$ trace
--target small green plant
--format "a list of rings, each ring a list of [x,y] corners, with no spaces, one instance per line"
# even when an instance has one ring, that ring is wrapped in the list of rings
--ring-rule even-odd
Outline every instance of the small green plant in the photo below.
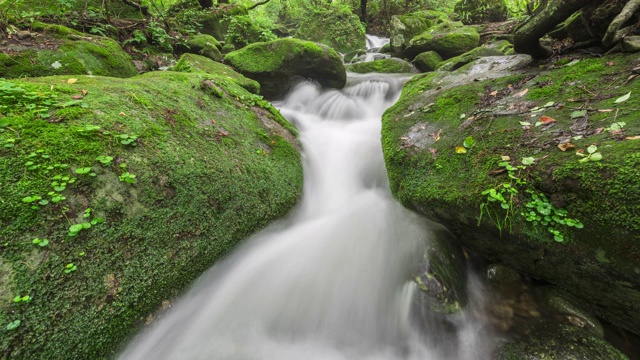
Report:
[[[74,172],[79,175],[89,174],[87,175],[94,178],[97,174],[95,172],[91,172],[92,168],[93,167],[83,167],[79,168],[76,168]]]
[[[28,295],[24,295],[26,296],[16,296],[14,299],[14,303],[19,303],[23,302],[28,303],[32,301],[32,298]]]
[[[521,214],[527,221],[531,222],[535,225],[539,224],[546,227],[548,231],[554,235],[554,240],[558,242],[564,242],[564,236],[557,228],[560,226],[574,227],[579,229],[583,228],[583,224],[578,220],[572,219],[567,217],[567,211],[563,209],[558,209],[552,204],[543,193],[536,193],[530,190],[525,191],[531,195],[532,200],[525,205],[530,210],[527,212],[522,212]]]
[[[126,182],[132,184],[134,184],[136,175],[132,174],[128,172],[124,172],[119,176],[119,180],[122,182]]]
[[[44,247],[48,245],[49,244],[49,240],[47,239],[42,239],[36,238],[32,240],[32,244],[37,245],[41,247]]]
[[[109,166],[112,164],[113,158],[114,157],[102,155],[97,157],[96,156],[96,160],[100,162],[103,166]]]
[[[126,145],[137,146],[137,142],[138,136],[134,134],[121,134],[116,136],[120,139],[120,144]]]
[[[21,320],[14,320],[6,326],[6,329],[10,331],[13,330],[14,330],[20,326],[21,322]]]
[[[579,162],[583,163],[591,161],[600,161],[602,158],[602,154],[599,152],[597,152],[598,148],[594,145],[592,145],[587,148],[587,154],[583,154],[585,153],[577,150],[576,155],[582,157],[579,161]]]
[[[65,266],[64,271],[67,275],[68,274],[77,270],[77,266],[76,265],[72,263],[69,263]]]

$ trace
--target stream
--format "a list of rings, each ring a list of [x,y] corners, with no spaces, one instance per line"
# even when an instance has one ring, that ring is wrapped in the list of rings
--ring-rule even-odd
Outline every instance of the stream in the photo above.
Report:
[[[396,101],[407,77],[402,75],[350,74],[348,84],[343,90],[324,90],[312,82],[299,82],[284,100],[274,104],[299,130],[302,145],[305,177],[303,199],[291,215],[251,238],[202,276],[193,286],[159,321],[137,336],[119,358],[123,360],[134,359],[218,360],[225,359],[252,360],[456,360],[486,359],[491,349],[483,325],[466,314],[456,315],[446,324],[417,322],[411,306],[417,288],[410,280],[427,244],[440,227],[403,208],[390,194],[380,142],[381,116],[385,109]]]

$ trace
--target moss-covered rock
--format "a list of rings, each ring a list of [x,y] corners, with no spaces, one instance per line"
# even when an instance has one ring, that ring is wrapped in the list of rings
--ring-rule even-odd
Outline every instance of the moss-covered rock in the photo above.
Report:
[[[390,30],[391,34],[390,39],[390,46],[396,56],[401,56],[412,38],[424,32],[433,26],[450,20],[445,14],[434,10],[426,10],[403,15],[394,15],[391,19]]]
[[[258,82],[245,77],[242,75],[234,71],[229,66],[215,62],[208,58],[193,54],[183,54],[176,65],[172,69],[173,71],[186,72],[203,72],[207,74],[223,77],[232,80],[246,90],[254,94],[259,94],[260,86]]]
[[[449,59],[438,64],[436,68],[437,70],[448,71],[452,71],[460,68],[482,57],[493,56],[501,56],[505,54],[497,49],[485,46],[480,46],[461,55]]]
[[[433,51],[429,51],[418,54],[411,63],[416,67],[416,68],[423,72],[427,72],[434,71],[438,64],[442,63],[442,58],[437,52]]]
[[[224,61],[246,76],[259,82],[261,87],[260,94],[270,99],[274,99],[285,95],[295,77],[311,78],[318,81],[322,86],[341,89],[346,83],[346,72],[340,55],[326,45],[295,39],[280,39],[270,42],[252,44],[242,49],[230,53],[225,56]]]
[[[198,32],[210,35],[222,42],[226,39],[230,23],[235,16],[244,16],[248,15],[247,7],[233,4],[218,4],[217,6],[207,9],[201,9],[197,1],[186,0],[175,3],[169,10],[168,14],[172,16],[172,20],[178,28],[182,28],[187,24],[191,24]]]
[[[526,338],[509,342],[498,350],[495,360],[615,360],[629,360],[626,356],[602,339],[597,337],[582,329],[569,325],[545,323],[534,328]]]
[[[406,57],[412,59],[420,53],[428,51],[435,51],[444,59],[460,55],[478,46],[480,37],[477,31],[474,27],[464,26],[459,22],[447,22],[433,27],[419,35],[412,38],[404,53]]]
[[[333,7],[327,10],[317,10],[307,19],[301,24],[297,32],[295,33],[294,38],[322,43],[329,46],[342,53],[358,50],[366,47],[366,39],[364,26],[360,22],[358,17],[346,8]]]
[[[416,68],[410,63],[404,60],[396,58],[387,58],[366,62],[362,62],[345,66],[348,71],[358,73],[408,73],[417,72]]]
[[[201,55],[218,62],[222,61],[223,56],[220,50],[222,46],[213,36],[205,34],[198,34],[188,38],[185,44],[180,44],[176,46],[176,53],[181,54],[188,53]]]
[[[138,74],[130,56],[124,52],[118,43],[111,39],[103,37],[84,35],[60,25],[52,26],[39,23],[38,27],[41,32],[30,34],[35,38],[27,45],[19,42],[11,43],[0,51],[0,77],[9,78],[46,76],[51,75],[84,75],[88,74],[118,77],[130,77]]]
[[[517,70],[496,72],[505,62],[520,56],[482,58],[452,73],[436,72],[416,76],[405,85],[401,98],[383,116],[383,148],[392,191],[402,203],[446,225],[463,243],[491,261],[503,263],[529,276],[555,284],[585,302],[586,311],[633,332],[640,333],[640,219],[640,209],[640,154],[638,146],[640,97],[631,96],[626,102],[616,103],[616,99],[633,90],[635,85],[620,79],[615,91],[608,85],[622,74],[631,74],[638,60],[630,54],[593,59],[584,59],[572,65],[542,73],[514,62]],[[584,104],[584,88],[595,94],[599,92],[610,95],[590,98],[588,112],[573,112]],[[603,157],[600,161],[580,161],[592,144]],[[469,135],[477,142],[467,141],[466,155],[464,144]],[[598,111],[594,109],[617,109],[613,111]],[[498,200],[500,193],[506,201]]]
[[[170,301],[221,256],[247,236],[288,212],[298,201],[302,188],[302,169],[293,129],[271,105],[243,89],[223,73],[183,73],[166,71],[148,73],[128,79],[79,76],[74,84],[67,83],[68,76],[47,77],[0,83],[0,111],[5,115],[0,121],[0,175],[3,184],[0,205],[0,321],[3,331],[0,342],[1,358],[84,359],[109,359],[142,324],[152,321],[155,311],[170,305]],[[29,303],[14,303],[13,298],[19,295],[33,298]],[[10,332],[5,327],[16,319],[22,323]],[[49,240],[45,247],[32,243],[35,238]]]

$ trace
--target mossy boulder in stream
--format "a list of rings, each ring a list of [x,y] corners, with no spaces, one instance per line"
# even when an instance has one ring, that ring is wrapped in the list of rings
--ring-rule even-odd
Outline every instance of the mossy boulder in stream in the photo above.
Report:
[[[451,71],[455,70],[476,60],[482,57],[493,56],[501,56],[505,54],[502,51],[493,47],[485,46],[480,46],[469,51],[461,55],[449,59],[438,64],[436,68],[438,70],[447,71]],[[508,41],[504,41],[508,44]]]
[[[307,19],[301,24],[294,37],[299,39],[317,42],[327,45],[342,53],[358,50],[366,47],[365,29],[358,17],[346,8],[333,7],[328,10],[317,10]]]
[[[0,50],[0,78],[32,77],[54,75],[98,75],[120,77],[130,77],[138,74],[130,56],[114,40],[104,37],[86,35],[60,25],[37,24],[38,31],[29,33],[29,38],[20,41],[8,40],[9,44]]]
[[[340,89],[346,84],[346,72],[340,55],[332,49],[325,45],[296,39],[281,39],[270,42],[252,44],[242,49],[230,53],[225,56],[224,61],[229,64],[239,72],[244,75],[259,82],[261,86],[260,94],[271,100],[285,95],[296,77],[308,78],[318,81],[322,86]]]
[[[417,55],[411,63],[419,70],[423,72],[427,72],[434,71],[438,64],[442,63],[442,58],[437,52],[433,51],[427,51]]]
[[[358,73],[410,73],[417,72],[416,68],[410,63],[404,60],[396,58],[386,58],[388,59],[383,59],[366,62],[362,62],[345,66],[348,71]]]
[[[423,52],[430,51],[435,51],[444,59],[460,55],[478,46],[480,37],[477,31],[474,27],[464,26],[459,22],[446,22],[433,27],[411,39],[404,53],[405,56],[412,59],[417,55]]]
[[[629,360],[626,356],[604,340],[595,336],[584,330],[570,325],[550,323],[543,323],[533,329],[531,333],[525,338],[509,342],[498,350],[495,360]]]
[[[484,57],[451,73],[435,72],[416,76],[406,84],[398,102],[384,113],[382,136],[384,154],[392,192],[405,205],[447,226],[463,244],[493,262],[502,263],[526,275],[552,283],[583,301],[588,312],[635,333],[640,333],[640,219],[640,119],[640,97],[633,92],[637,84],[627,80],[637,65],[637,57],[626,55],[581,60],[568,66],[541,71],[536,67],[527,67],[523,56]]]
[[[152,322],[155,311],[165,308],[199,275],[246,237],[284,215],[296,204],[302,192],[302,168],[293,127],[268,103],[238,85],[233,75],[222,71],[184,73],[167,71],[148,73],[128,79],[94,76],[77,76],[71,84],[67,75],[0,82],[0,145],[0,176],[2,188],[0,207],[0,321],[3,331],[0,341],[1,357],[16,359],[109,359],[143,324]],[[31,296],[31,302],[14,302],[15,296]]]
[[[395,15],[391,17],[390,32],[390,46],[393,52],[397,56],[401,56],[412,38],[426,31],[431,27],[449,20],[446,14],[432,10],[426,10],[403,15]]]

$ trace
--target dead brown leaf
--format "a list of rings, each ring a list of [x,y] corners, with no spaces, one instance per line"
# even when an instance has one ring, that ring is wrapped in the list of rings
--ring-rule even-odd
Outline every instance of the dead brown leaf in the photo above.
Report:
[[[489,94],[491,96],[497,96],[498,92],[499,91],[494,91]]]
[[[542,124],[547,124],[552,123],[557,121],[555,119],[545,115],[540,117],[539,122],[544,123]]]
[[[627,140],[640,140],[640,135],[636,136],[634,136],[626,137]]]
[[[435,159],[437,155],[438,149],[433,148],[429,148],[428,150],[430,154],[431,154],[434,159]]]
[[[88,91],[83,89],[84,90],[81,90],[82,95],[83,97],[87,95],[88,93]]]
[[[71,78],[67,80],[66,83],[69,84],[73,84],[77,82],[77,79],[73,78]]]
[[[562,143],[564,144],[559,144],[558,147],[563,152],[568,150],[569,149],[575,148],[575,145],[571,143]]]
[[[525,89],[513,95],[513,97],[521,97],[527,94],[529,90],[528,88]]]

